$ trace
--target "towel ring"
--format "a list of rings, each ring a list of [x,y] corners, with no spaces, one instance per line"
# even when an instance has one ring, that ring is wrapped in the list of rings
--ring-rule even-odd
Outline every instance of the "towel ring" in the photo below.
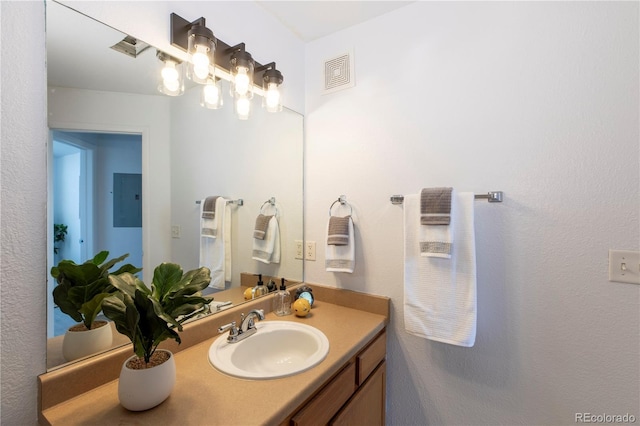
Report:
[[[352,207],[346,200],[346,196],[344,195],[340,195],[340,196],[337,200],[332,203],[329,209],[329,216],[331,216],[331,212],[333,207],[336,203],[340,203],[340,205],[345,205],[349,207],[350,211],[349,215],[351,216],[353,212],[353,208]]]
[[[278,216],[278,210],[276,204],[275,197],[271,197],[271,198],[263,203],[260,209],[260,213],[262,214],[263,213],[263,209],[265,206],[266,205],[272,205],[275,210],[275,215]]]

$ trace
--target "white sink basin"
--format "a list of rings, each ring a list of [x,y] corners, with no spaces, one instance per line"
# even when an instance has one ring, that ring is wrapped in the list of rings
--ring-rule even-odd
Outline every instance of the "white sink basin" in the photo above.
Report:
[[[320,363],[326,356],[329,350],[329,343],[327,337],[319,330],[311,326],[295,322],[283,321],[261,321],[256,323],[257,332],[241,341],[236,343],[230,343],[226,340],[228,333],[224,334],[215,340],[209,350],[208,359],[214,367],[222,372],[232,376],[250,379],[269,379],[290,376],[306,370]]]

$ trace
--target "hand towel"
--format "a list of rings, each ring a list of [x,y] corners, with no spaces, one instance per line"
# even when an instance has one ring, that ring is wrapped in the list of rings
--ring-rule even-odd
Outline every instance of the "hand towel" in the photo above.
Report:
[[[264,240],[269,223],[270,219],[274,216],[268,215],[259,214],[256,220],[254,228],[254,238]]]
[[[420,252],[418,230],[420,226],[420,204],[418,195],[406,195],[404,201],[404,319],[405,329],[408,333],[428,339],[466,347],[474,346],[476,333],[476,269],[474,223],[474,193],[455,193],[452,197],[452,214],[451,221],[455,228],[451,259],[445,259],[434,257],[421,257]]]
[[[420,199],[418,235],[419,239],[420,255],[427,257],[451,258],[453,240],[455,231],[455,223],[451,222],[451,217],[454,206],[452,202],[452,197],[455,197],[455,191],[451,188],[426,188],[421,191]]]
[[[200,201],[201,211],[201,219],[200,221],[201,237],[215,238],[217,230],[216,226],[215,217],[215,204],[218,196],[210,196]]]
[[[330,216],[327,240],[327,244],[332,245],[347,245],[349,241],[349,230],[350,216],[340,217]]]
[[[217,197],[215,205],[215,220],[216,237],[205,236],[201,235],[200,242],[200,252],[199,267],[205,266],[209,268],[211,272],[211,281],[208,287],[216,289],[225,289],[225,281],[230,281],[231,275],[231,217],[230,208],[227,204],[226,199],[222,197]],[[201,208],[204,208],[204,203],[201,203]]]
[[[347,216],[348,220],[348,243],[345,245],[335,245],[329,244],[328,240],[331,220],[331,217],[327,224],[327,243],[325,249],[325,265],[326,271],[333,272],[340,272],[353,273],[355,266],[355,238],[353,221],[351,216]]]
[[[267,264],[280,262],[280,243],[279,226],[277,216],[275,215],[270,218],[264,240],[253,238],[253,248],[252,257],[253,259]]]
[[[450,217],[452,190],[451,187],[442,188],[441,186],[437,188],[425,188],[421,190],[420,211],[420,220],[422,225],[450,225]]]

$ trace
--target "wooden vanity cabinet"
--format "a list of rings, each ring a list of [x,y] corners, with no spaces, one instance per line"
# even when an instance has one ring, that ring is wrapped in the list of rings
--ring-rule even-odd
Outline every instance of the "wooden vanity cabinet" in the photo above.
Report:
[[[337,375],[327,383],[291,417],[290,426],[325,425],[355,425],[366,424],[367,426],[384,425],[385,420],[386,354],[386,331],[384,330],[370,341],[370,343],[345,365]]]

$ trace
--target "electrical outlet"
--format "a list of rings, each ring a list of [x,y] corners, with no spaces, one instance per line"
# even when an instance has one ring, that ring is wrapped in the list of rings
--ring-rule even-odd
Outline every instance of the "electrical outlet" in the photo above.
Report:
[[[171,228],[171,237],[174,238],[180,238],[181,236],[181,229],[179,225],[172,225]]]
[[[315,241],[306,241],[305,244],[305,260],[309,260],[314,261],[316,260],[316,245]]]
[[[303,241],[301,240],[295,240],[295,246],[296,250],[295,255],[295,259],[304,259]]]
[[[611,249],[609,252],[609,281],[629,283],[636,284],[640,284],[640,252],[636,251],[622,250],[615,250]]]

